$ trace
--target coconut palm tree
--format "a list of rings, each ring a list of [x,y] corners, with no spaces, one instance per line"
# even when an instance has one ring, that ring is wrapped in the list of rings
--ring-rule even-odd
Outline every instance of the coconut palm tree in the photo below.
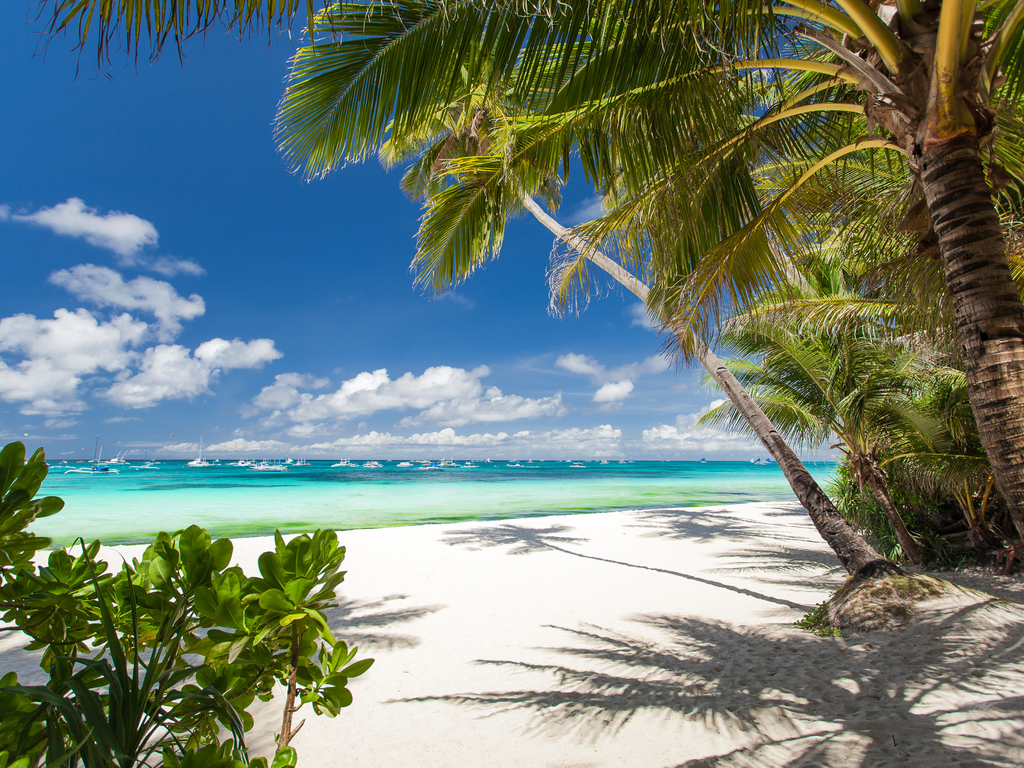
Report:
[[[539,194],[549,202],[557,201],[560,182],[555,174],[561,157],[546,156],[553,138],[520,130],[528,109],[514,103],[514,93],[471,81],[464,72],[460,91],[433,113],[424,113],[419,124],[393,125],[378,153],[387,166],[413,160],[401,183],[409,195],[427,201],[413,265],[418,272],[417,282],[435,291],[445,291],[471,274],[474,268],[500,253],[506,219],[526,210],[576,253],[578,261],[598,268],[645,303],[656,318],[659,309],[649,303],[650,288],[642,279],[552,219],[532,195]],[[296,53],[288,86],[279,110],[279,131],[283,151],[295,167],[315,176],[337,166],[340,121],[348,122],[346,141],[361,142],[359,117],[341,108],[349,92],[377,58],[395,55],[405,37],[404,25],[377,25],[377,34],[352,37],[354,30],[365,30],[366,19],[339,12],[318,16],[319,28],[341,34],[339,43],[332,46],[306,46]],[[694,350],[694,356],[728,394],[781,468],[820,531],[851,572],[880,560],[878,553],[850,528],[779,433],[704,342],[690,339],[690,330],[664,320],[667,330]],[[557,271],[556,293],[563,294],[568,283],[582,275],[579,264]],[[401,9],[387,6],[376,9],[374,19],[388,20]]]
[[[922,373],[928,361],[917,351],[902,349],[864,333],[837,333],[831,329],[815,332],[778,323],[767,323],[740,317],[724,336],[729,344],[751,360],[736,360],[728,365],[786,438],[798,444],[818,446],[835,436],[839,438],[834,447],[842,451],[853,475],[882,508],[907,558],[914,563],[922,562],[920,548],[907,529],[889,493],[881,466],[887,441],[886,430],[893,408],[911,402],[913,375]],[[699,425],[743,425],[731,403],[718,406],[700,419]]]
[[[773,257],[765,227],[784,233],[785,201],[819,171],[856,153],[895,153],[914,185],[906,205],[907,227],[918,227],[921,241],[934,239],[954,311],[979,432],[1020,534],[1024,532],[1024,308],[1011,279],[993,195],[1008,185],[1019,188],[1024,175],[1020,112],[1024,88],[1024,0],[918,2],[910,0],[873,8],[860,0],[745,2],[727,4],[604,2],[546,4],[408,3],[391,21],[357,6],[338,6],[357,23],[324,25],[324,34],[370,38],[390,28],[397,42],[408,40],[416,55],[398,55],[399,44],[375,60],[347,53],[346,65],[359,67],[358,75],[326,112],[330,130],[300,120],[288,125],[290,146],[307,147],[305,168],[314,175],[363,154],[389,130],[402,131],[451,98],[464,71],[502,87],[510,75],[521,100],[538,106],[547,119],[530,117],[534,131],[544,131],[574,115],[563,140],[578,143],[589,171],[602,189],[631,188],[630,203],[590,235],[598,239],[619,228],[618,248],[650,250],[663,278],[683,248],[702,251],[700,265],[685,279],[655,281],[658,303],[707,337],[720,307],[778,282],[785,266]],[[748,224],[709,250],[700,230],[680,224],[715,212],[703,204],[708,187],[723,181],[724,159],[739,156],[772,125],[789,139],[786,156],[795,170],[786,187],[758,211],[740,194],[727,200]],[[756,123],[737,132],[721,109],[693,108],[696,85],[718,95],[740,76],[764,78],[767,71],[778,94]],[[749,276],[742,284],[728,282],[740,260]],[[327,70],[308,71],[310,88]],[[313,147],[318,130],[330,139]]]

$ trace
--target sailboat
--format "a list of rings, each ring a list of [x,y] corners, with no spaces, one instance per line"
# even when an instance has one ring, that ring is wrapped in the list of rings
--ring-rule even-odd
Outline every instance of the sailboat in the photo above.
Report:
[[[188,462],[187,466],[192,467],[209,467],[210,463],[205,460],[203,452],[203,439],[201,435],[200,441],[199,454],[198,458]]]
[[[145,469],[159,469],[161,468],[155,464],[157,463],[148,460],[148,447],[144,452],[143,465],[132,467],[136,470]]]
[[[95,475],[104,475],[119,474],[118,471],[100,463],[100,454],[99,437],[97,434],[94,452],[94,458],[92,462],[91,467],[87,469],[81,468],[68,469],[64,474],[77,473]]]

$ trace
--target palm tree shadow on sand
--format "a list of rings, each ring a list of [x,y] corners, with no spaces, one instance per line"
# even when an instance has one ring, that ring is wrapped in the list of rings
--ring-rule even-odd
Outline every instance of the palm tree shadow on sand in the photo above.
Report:
[[[400,624],[416,620],[448,607],[443,605],[400,607],[391,607],[393,603],[407,599],[407,595],[390,595],[374,601],[365,601],[337,598],[337,607],[329,609],[325,612],[329,626],[336,636],[350,645],[354,644],[366,649],[381,649],[388,650],[414,648],[420,644],[420,637],[381,630]]]
[[[807,521],[807,512],[801,507],[767,513],[774,517],[790,518],[773,523],[776,527],[766,527],[764,523],[744,518],[728,507],[697,507],[650,510],[634,513],[635,521],[631,527],[646,530],[645,537],[662,537],[703,543],[713,541],[755,542],[762,543],[766,540],[788,542],[795,538],[786,531],[788,521],[804,525]]]
[[[553,525],[543,528],[538,528],[508,523],[498,526],[488,526],[472,529],[455,531],[445,534],[445,542],[453,546],[466,546],[472,549],[501,546],[510,546],[509,555],[521,555],[552,551],[579,558],[624,567],[661,573],[750,597],[782,607],[804,611],[812,607],[761,593],[742,587],[724,583],[693,574],[591,555],[569,549],[565,546],[586,543],[586,539],[564,536],[572,527],[563,525]]]
[[[735,751],[686,761],[677,768],[762,768],[766,766],[832,766],[836,768],[1020,766],[1024,747],[1024,667],[1020,664],[1024,641],[1024,610],[990,602],[927,620],[898,636],[866,636],[847,640],[818,637],[789,628],[739,628],[725,624],[675,616],[638,616],[634,620],[661,638],[654,642],[598,628],[565,629],[572,642],[550,650],[567,660],[563,663],[532,664],[522,660],[482,660],[477,663],[551,675],[555,683],[546,689],[512,690],[407,699],[403,702],[442,701],[479,710],[485,717],[523,708],[536,714],[530,728],[548,737],[579,738],[599,744],[639,718],[669,730],[674,721],[692,721],[741,745]],[[1012,621],[998,620],[1000,610],[1013,612]]]

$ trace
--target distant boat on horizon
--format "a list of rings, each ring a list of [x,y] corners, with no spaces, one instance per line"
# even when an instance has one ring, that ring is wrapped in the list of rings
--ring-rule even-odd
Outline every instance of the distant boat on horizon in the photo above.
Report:
[[[200,439],[199,454],[197,458],[187,463],[187,467],[209,467],[210,463],[205,460],[203,446],[203,438],[202,435]]]

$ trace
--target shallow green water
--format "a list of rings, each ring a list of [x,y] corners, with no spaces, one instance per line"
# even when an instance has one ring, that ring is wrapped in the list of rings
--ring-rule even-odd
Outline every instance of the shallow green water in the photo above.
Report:
[[[196,523],[217,535],[252,536],[325,527],[347,529],[440,522],[794,499],[786,480],[776,465],[759,466],[744,462],[683,462],[587,463],[584,469],[560,462],[534,462],[515,469],[505,462],[479,463],[478,467],[427,471],[398,467],[392,460],[379,469],[331,468],[331,462],[313,462],[285,473],[261,473],[228,466],[189,469],[184,462],[161,462],[157,470],[135,470],[137,464],[121,467],[118,475],[64,474],[64,467],[53,466],[40,494],[61,496],[67,504],[63,512],[35,523],[32,530],[65,545],[80,536],[113,544],[142,541],[161,530],[171,531]],[[828,479],[835,465],[823,463],[809,467],[819,482]]]

